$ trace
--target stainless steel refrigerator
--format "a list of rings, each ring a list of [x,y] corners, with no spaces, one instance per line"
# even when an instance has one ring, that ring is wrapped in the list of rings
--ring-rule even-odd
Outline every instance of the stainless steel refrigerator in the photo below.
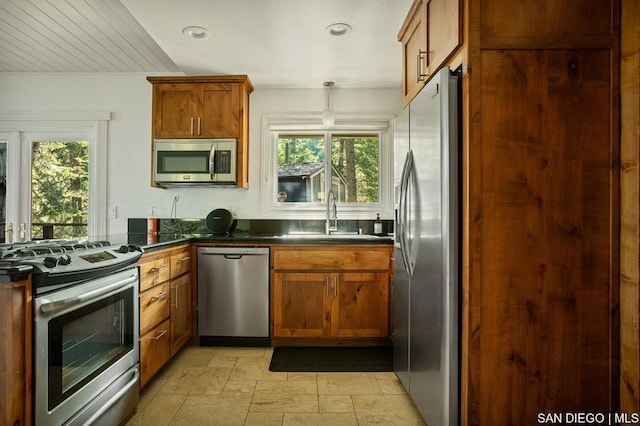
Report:
[[[459,425],[460,337],[460,234],[460,129],[459,110],[460,74],[445,68],[438,72],[398,116],[394,124],[395,232],[395,264],[393,294],[393,320],[394,370],[429,426]]]

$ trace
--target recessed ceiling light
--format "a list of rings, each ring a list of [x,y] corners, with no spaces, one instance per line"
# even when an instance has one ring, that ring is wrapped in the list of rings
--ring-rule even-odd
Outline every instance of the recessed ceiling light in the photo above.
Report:
[[[346,34],[351,31],[352,27],[349,25],[345,23],[335,23],[326,27],[325,30],[330,34],[334,36],[342,36]]]
[[[203,27],[195,26],[188,26],[183,29],[183,34],[188,37],[196,39],[204,39],[210,36],[210,34],[209,30]]]

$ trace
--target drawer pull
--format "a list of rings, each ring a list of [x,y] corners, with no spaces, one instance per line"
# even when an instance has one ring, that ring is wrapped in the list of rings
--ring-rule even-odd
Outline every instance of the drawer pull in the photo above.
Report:
[[[163,330],[156,336],[154,336],[150,337],[154,340],[158,340],[168,332],[168,330]]]
[[[334,297],[338,296],[337,295],[338,278],[337,276],[334,276]]]
[[[167,267],[167,265],[166,264],[162,264],[155,267],[150,268],[150,272],[157,272],[162,269]]]
[[[190,257],[186,256],[187,257],[183,257],[183,258],[178,260],[177,263],[180,263],[190,260]]]
[[[150,299],[150,301],[155,301],[166,296],[167,293],[164,291],[154,296],[153,295]]]

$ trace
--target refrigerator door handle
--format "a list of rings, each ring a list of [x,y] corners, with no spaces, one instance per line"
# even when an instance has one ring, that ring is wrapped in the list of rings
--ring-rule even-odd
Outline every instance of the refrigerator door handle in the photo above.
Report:
[[[406,196],[405,179],[409,157],[409,152],[406,153],[399,184],[398,205],[396,216],[397,230],[396,228],[397,240],[401,253],[403,264],[407,273],[408,273],[407,262],[407,257],[405,251],[404,239],[405,237],[405,227],[404,214],[406,202]]]
[[[413,275],[413,266],[411,262],[411,257],[409,251],[410,247],[407,242],[407,210],[408,204],[407,200],[408,194],[408,189],[410,178],[414,165],[413,154],[411,150],[407,153],[401,178],[400,190],[399,209],[398,217],[399,225],[399,243],[404,265],[407,272],[410,277]]]

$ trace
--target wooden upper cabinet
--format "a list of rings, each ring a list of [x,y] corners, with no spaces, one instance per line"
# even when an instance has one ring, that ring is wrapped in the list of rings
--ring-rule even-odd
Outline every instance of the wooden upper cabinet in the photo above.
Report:
[[[424,61],[427,49],[427,35],[426,4],[425,0],[415,0],[398,35],[398,40],[403,44],[403,69],[402,84],[403,106],[406,106],[421,89],[426,81]]]
[[[552,45],[556,48],[563,45],[567,47],[607,45],[612,42],[607,36],[613,35],[616,30],[614,23],[616,22],[616,2],[584,0],[557,0],[541,3],[533,1],[494,0],[480,3],[480,12],[481,48],[522,48],[526,46],[533,48]]]
[[[238,85],[209,83],[187,84],[158,84],[154,86],[153,127],[155,138],[236,138],[240,136],[241,122],[238,106],[240,102],[240,89]]]
[[[193,85],[169,84],[154,84],[153,93],[153,109],[152,114],[153,120],[153,133],[155,138],[167,138],[194,137],[193,132],[193,122],[194,116],[198,117],[197,104],[197,93],[193,89]]]
[[[244,121],[248,116],[248,100],[245,106],[243,95],[251,93],[253,87],[246,76],[214,77],[147,77],[153,85],[153,138],[238,138],[242,136]]]
[[[459,0],[430,0],[427,4],[427,36],[426,75],[430,76],[436,73],[461,43],[460,13]]]
[[[254,89],[247,75],[232,75],[228,76],[168,77],[146,77],[153,85],[152,116],[152,140],[159,139],[191,139],[232,138],[237,140],[237,186],[248,188],[248,141],[249,95]]]
[[[403,45],[403,80],[402,84],[403,106],[406,106],[421,89],[431,76],[435,74],[461,43],[460,7],[459,0],[415,0],[398,34],[398,39]]]
[[[242,127],[242,118],[241,114],[242,110],[237,107],[241,104],[241,87],[236,84],[202,84],[200,94],[202,101],[200,104],[201,108],[199,117],[201,117],[201,125],[199,129],[198,137],[225,138],[237,138],[240,136]]]

